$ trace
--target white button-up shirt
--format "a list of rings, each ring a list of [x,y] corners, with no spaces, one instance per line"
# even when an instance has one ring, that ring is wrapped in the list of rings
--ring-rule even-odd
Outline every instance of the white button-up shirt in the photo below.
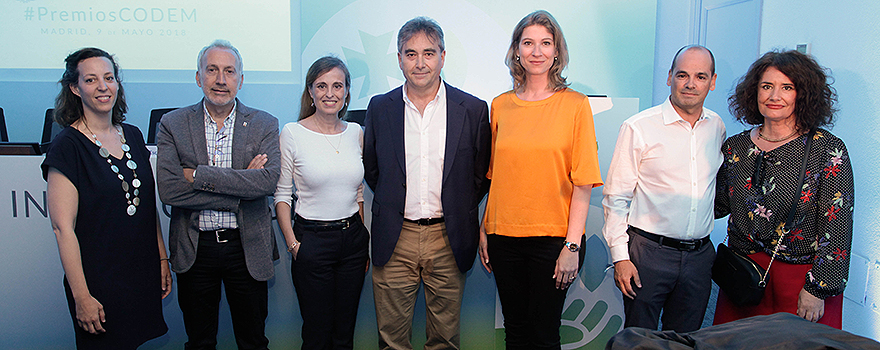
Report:
[[[438,218],[443,216],[441,197],[441,191],[446,142],[447,106],[445,85],[442,81],[434,99],[427,104],[423,115],[419,112],[414,103],[408,98],[406,85],[403,86],[403,96],[405,104],[404,129],[404,139],[406,170],[406,193],[404,213],[405,218],[415,220],[425,218]]]
[[[726,136],[725,126],[718,114],[706,108],[693,126],[678,115],[668,98],[664,103],[641,112],[626,120],[621,126],[603,191],[605,220],[603,234],[609,245],[613,262],[629,259],[627,229],[629,225],[659,235],[676,239],[690,240],[703,238],[712,231],[714,224],[714,206],[716,175],[722,161],[721,146]]]

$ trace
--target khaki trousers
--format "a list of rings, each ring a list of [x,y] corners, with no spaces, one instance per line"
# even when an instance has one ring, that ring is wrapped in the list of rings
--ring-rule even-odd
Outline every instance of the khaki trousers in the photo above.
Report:
[[[388,263],[381,267],[373,267],[373,289],[379,333],[379,349],[412,349],[412,321],[419,284],[423,282],[425,287],[426,313],[426,340],[425,349],[460,349],[460,312],[465,281],[465,275],[458,268],[448,241],[445,222],[424,227],[414,223],[404,222],[396,247]]]

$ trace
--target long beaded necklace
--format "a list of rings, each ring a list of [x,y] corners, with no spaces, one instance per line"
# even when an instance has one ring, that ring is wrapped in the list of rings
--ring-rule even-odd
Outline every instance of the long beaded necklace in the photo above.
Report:
[[[102,144],[98,139],[95,133],[93,133],[83,118],[83,123],[91,135],[94,142],[99,148],[99,155],[106,160],[114,174],[120,179],[122,188],[125,193],[126,200],[128,205],[126,211],[129,216],[133,216],[136,213],[137,207],[140,203],[139,197],[139,188],[141,184],[136,171],[137,164],[132,158],[130,152],[130,148],[127,144],[121,129],[119,126],[115,126],[116,131],[120,138],[121,144],[121,148],[124,153],[124,159],[127,159],[125,166],[132,170],[133,178],[131,181],[131,187],[125,180],[124,176],[119,172],[119,168],[113,164],[110,158],[110,152]],[[129,192],[130,189],[134,191]]]

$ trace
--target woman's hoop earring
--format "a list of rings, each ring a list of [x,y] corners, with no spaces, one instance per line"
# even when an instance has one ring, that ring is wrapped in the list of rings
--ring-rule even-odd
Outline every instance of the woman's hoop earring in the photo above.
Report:
[[[515,56],[516,61],[520,61],[520,56],[518,55]]]

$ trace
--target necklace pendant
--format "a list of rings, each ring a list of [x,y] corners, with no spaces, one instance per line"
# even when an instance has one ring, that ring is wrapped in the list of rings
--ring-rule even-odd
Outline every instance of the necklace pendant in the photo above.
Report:
[[[133,178],[130,186],[126,181],[123,175],[119,173],[119,168],[111,162],[109,150],[103,147],[101,143],[93,132],[91,135],[99,149],[99,155],[106,160],[109,165],[111,170],[121,182],[121,186],[125,195],[127,206],[126,211],[129,216],[134,216],[140,201],[138,196],[139,192],[138,188],[141,184],[136,172],[137,164],[132,158],[129,152],[131,148],[127,143],[120,127],[116,125],[116,131],[120,138],[121,145],[121,149],[124,155],[122,160],[128,159],[126,165],[133,173]],[[88,126],[83,119],[83,123],[88,130]],[[128,190],[133,187],[133,195]]]
[[[339,154],[339,151],[337,149],[336,154]]]

